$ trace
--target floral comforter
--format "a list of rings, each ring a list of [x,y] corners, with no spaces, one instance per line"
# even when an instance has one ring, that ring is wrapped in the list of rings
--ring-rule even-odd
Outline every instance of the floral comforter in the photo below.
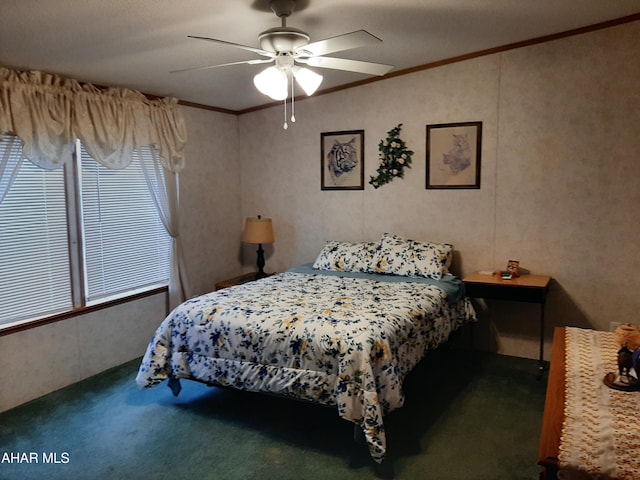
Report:
[[[381,462],[385,456],[386,444],[383,415],[402,406],[404,400],[402,383],[407,373],[420,361],[427,349],[436,347],[446,340],[450,333],[467,321],[475,319],[475,313],[467,297],[453,302],[449,294],[439,286],[411,281],[391,282],[379,275],[346,276],[286,272],[254,282],[203,295],[181,304],[159,326],[144,356],[136,381],[141,388],[152,387],[169,378],[174,394],[179,392],[176,379],[184,378],[246,390],[275,393],[337,407],[339,416],[361,426],[373,460]]]

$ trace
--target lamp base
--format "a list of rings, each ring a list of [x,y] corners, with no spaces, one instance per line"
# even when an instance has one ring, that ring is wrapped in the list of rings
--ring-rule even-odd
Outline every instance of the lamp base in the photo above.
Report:
[[[255,276],[256,280],[267,276],[265,272],[264,271],[265,262],[264,257],[264,251],[262,248],[262,244],[258,244],[257,255],[257,263],[258,271]]]

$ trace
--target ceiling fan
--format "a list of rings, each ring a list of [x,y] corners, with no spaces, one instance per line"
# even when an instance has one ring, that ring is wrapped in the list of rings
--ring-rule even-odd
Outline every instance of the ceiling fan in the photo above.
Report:
[[[271,0],[270,6],[275,15],[281,19],[281,26],[269,29],[259,34],[258,38],[261,49],[223,40],[199,36],[188,36],[191,38],[208,41],[249,51],[266,58],[248,60],[176,70],[170,73],[209,69],[242,64],[274,64],[256,75],[253,81],[259,91],[275,100],[287,100],[289,78],[294,78],[308,95],[312,95],[317,89],[322,81],[322,76],[307,68],[301,67],[298,64],[314,67],[341,70],[381,76],[390,71],[394,66],[341,58],[329,57],[324,55],[355,48],[379,43],[383,41],[363,29],[310,43],[310,36],[303,31],[286,25],[286,20],[295,10],[295,0]],[[293,80],[291,86],[293,98]]]

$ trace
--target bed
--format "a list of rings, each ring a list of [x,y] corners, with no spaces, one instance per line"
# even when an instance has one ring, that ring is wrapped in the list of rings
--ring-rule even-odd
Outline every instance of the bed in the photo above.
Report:
[[[456,329],[477,318],[461,281],[449,273],[450,255],[435,255],[441,278],[419,275],[399,275],[408,272],[406,264],[420,265],[419,248],[398,237],[383,237],[382,241],[391,238],[398,249],[384,249],[385,241],[366,244],[327,243],[315,262],[253,282],[206,294],[187,301],[171,312],[158,328],[145,352],[136,380],[141,389],[152,387],[166,380],[176,396],[180,390],[180,379],[196,380],[211,385],[282,395],[336,408],[339,416],[361,427],[372,458],[379,463],[383,461],[386,450],[384,415],[402,406],[404,399],[402,384],[405,377],[429,350],[443,344]]]

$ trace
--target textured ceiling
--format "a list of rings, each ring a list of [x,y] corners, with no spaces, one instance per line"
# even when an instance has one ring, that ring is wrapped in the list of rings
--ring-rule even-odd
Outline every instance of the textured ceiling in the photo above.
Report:
[[[0,0],[0,65],[18,69],[42,70],[101,85],[128,87],[150,94],[176,97],[184,101],[237,111],[271,103],[270,99],[255,90],[251,79],[264,65],[238,65],[214,69],[170,74],[170,70],[259,58],[253,53],[223,45],[187,38],[191,35],[212,37],[259,48],[257,37],[260,32],[280,25],[280,21],[269,8],[269,0]],[[299,0],[296,10],[286,23],[308,33],[313,41],[363,29],[384,40],[381,44],[336,53],[331,56],[395,65],[393,72],[475,52],[593,25],[640,13],[640,0]],[[325,78],[320,90],[368,79],[366,75],[318,68]]]

